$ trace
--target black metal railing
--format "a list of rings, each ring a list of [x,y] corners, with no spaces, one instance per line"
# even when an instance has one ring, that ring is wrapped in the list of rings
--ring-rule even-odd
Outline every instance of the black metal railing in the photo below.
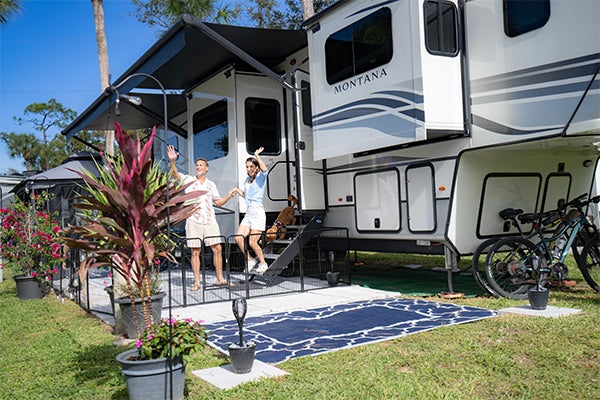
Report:
[[[202,240],[200,271],[202,286],[200,290],[192,291],[194,277],[191,265],[191,251],[185,238],[176,238],[176,246],[173,252],[177,262],[162,262],[159,267],[160,271],[161,287],[172,295],[169,303],[173,307],[184,307],[208,303],[227,301],[237,298],[249,298],[323,289],[328,287],[327,272],[333,270],[340,273],[339,284],[351,284],[350,267],[350,260],[348,248],[348,231],[344,228],[323,228],[305,243],[297,243],[298,252],[285,267],[274,272],[267,270],[262,276],[249,271],[246,261],[247,257],[236,244],[236,235],[208,238],[220,240],[223,264],[223,276],[228,280],[228,285],[219,285],[217,281],[212,250]],[[78,269],[81,258],[79,250],[72,250],[62,279],[54,281],[55,290],[74,300],[84,309],[92,313],[113,314],[111,288],[116,282],[107,269],[90,269],[83,281],[79,281]],[[293,241],[296,232],[288,231],[273,241],[267,243],[265,235],[261,234],[259,241],[268,264],[272,265],[274,257]],[[333,239],[336,244],[336,257],[332,260],[331,251],[328,247]],[[339,250],[341,245],[346,250]]]

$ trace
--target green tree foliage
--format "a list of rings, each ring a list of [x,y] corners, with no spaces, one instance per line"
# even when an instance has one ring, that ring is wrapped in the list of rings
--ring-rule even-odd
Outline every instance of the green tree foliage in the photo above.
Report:
[[[277,4],[276,0],[252,0],[250,5],[245,10],[249,18],[255,26],[263,28],[283,29],[286,25],[286,17],[283,10]]]
[[[0,139],[6,143],[11,158],[23,158],[27,170],[46,170],[58,166],[71,154],[89,148],[88,146],[80,142],[72,140],[67,141],[60,131],[76,118],[76,112],[65,107],[54,99],[50,99],[47,103],[32,103],[25,108],[22,117],[14,117],[15,122],[20,125],[31,125],[38,134],[30,133],[0,132]],[[80,137],[94,146],[101,146],[103,132],[84,132],[79,134]]]
[[[37,165],[39,145],[39,139],[33,134],[24,134],[26,133],[19,134],[12,132],[8,133],[2,131],[0,134],[0,139],[6,143],[9,151],[9,156],[12,158],[23,158],[26,170],[31,170]]]
[[[132,0],[135,10],[135,16],[139,21],[152,27],[158,27],[162,29],[157,33],[161,35],[178,21],[183,14],[188,14],[200,20],[223,23],[229,23],[235,19],[238,13],[237,9],[226,6],[219,7],[216,0]]]
[[[274,0],[251,0],[250,5],[242,6],[243,12],[252,23],[251,25],[264,28],[281,29],[299,29],[303,21],[302,5],[300,0],[286,0],[282,1]],[[337,0],[314,0],[314,9],[316,13],[320,12]]]
[[[21,10],[21,0],[0,0],[0,24],[4,24],[8,23],[9,19],[14,18]]]
[[[23,117],[15,117],[14,120],[18,125],[23,125],[29,123],[33,125],[34,129],[42,134],[42,141],[44,145],[48,145],[48,137],[49,131],[53,128],[61,129],[66,127],[70,122],[74,120],[76,116],[76,112],[64,106],[53,98],[46,103],[33,103],[27,106],[23,113]]]

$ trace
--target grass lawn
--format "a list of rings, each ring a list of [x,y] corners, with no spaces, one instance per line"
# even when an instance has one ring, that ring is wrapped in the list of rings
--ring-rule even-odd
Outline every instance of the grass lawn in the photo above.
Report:
[[[505,315],[468,324],[444,327],[394,340],[326,354],[321,356],[296,359],[277,365],[290,374],[284,377],[246,384],[230,390],[222,391],[193,376],[190,371],[227,364],[228,360],[210,348],[194,355],[188,366],[186,392],[190,399],[492,399],[587,399],[600,397],[594,392],[600,385],[600,294],[594,293],[579,276],[575,268],[569,268],[579,285],[569,291],[551,291],[549,305],[582,309],[583,313],[558,319],[515,315]],[[111,328],[83,311],[71,301],[61,302],[52,296],[39,300],[17,300],[14,281],[5,275],[5,281],[0,284],[0,399],[127,399],[127,390],[115,357],[125,349],[115,347]],[[455,299],[450,302],[485,308],[497,309],[524,304],[518,301],[485,297]],[[392,256],[359,253],[359,259],[369,267],[402,263]],[[414,263],[428,265],[419,255]],[[431,301],[447,301],[432,296]]]

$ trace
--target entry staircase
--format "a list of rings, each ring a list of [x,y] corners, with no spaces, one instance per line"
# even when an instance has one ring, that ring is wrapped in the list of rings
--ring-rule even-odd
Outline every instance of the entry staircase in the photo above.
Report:
[[[275,279],[283,272],[298,254],[302,255],[302,249],[311,239],[319,234],[322,230],[323,214],[314,214],[306,224],[300,225],[287,225],[286,237],[282,240],[276,239],[268,243],[263,249],[263,254],[269,266],[267,270],[262,275],[254,274],[250,276],[250,281],[263,281],[268,286],[274,283]],[[300,256],[300,263],[302,263],[302,256]],[[297,221],[302,219],[297,216]]]

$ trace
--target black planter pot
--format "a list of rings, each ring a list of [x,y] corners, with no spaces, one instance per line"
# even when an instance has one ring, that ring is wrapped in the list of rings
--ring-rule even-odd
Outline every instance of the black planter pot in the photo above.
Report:
[[[14,281],[15,280],[17,292],[17,297],[22,300],[36,299],[40,299],[44,297],[46,293],[47,289],[47,285],[43,282],[39,281],[36,277],[22,275],[18,275],[13,277]]]
[[[180,400],[184,398],[185,371],[185,366],[180,358],[177,358],[171,362],[166,358],[162,358],[150,360],[138,360],[134,358],[138,353],[138,349],[132,349],[121,353],[117,356],[117,360],[121,366],[122,372],[126,381],[130,400]]]
[[[133,310],[130,298],[114,298],[114,303],[120,306],[125,332],[128,337],[133,339],[137,337],[137,333],[135,320],[135,316],[137,319],[142,330],[145,326],[142,304],[142,298],[135,298],[136,314],[134,317]],[[161,317],[163,299],[166,295],[165,291],[152,296],[151,297],[152,313],[155,323],[159,321]],[[147,312],[149,312],[149,306],[147,303],[146,306]]]
[[[334,272],[330,271],[326,273],[326,275],[327,281],[329,286],[332,287],[337,286],[339,280],[340,272]]]
[[[549,290],[542,288],[537,288],[535,287],[528,290],[528,298],[532,309],[537,310],[546,310],[547,306],[549,294]]]
[[[254,358],[256,345],[252,342],[247,342],[242,345],[237,344],[239,343],[233,343],[228,346],[228,350],[231,363],[232,371],[237,374],[242,374],[249,373],[252,369]]]

